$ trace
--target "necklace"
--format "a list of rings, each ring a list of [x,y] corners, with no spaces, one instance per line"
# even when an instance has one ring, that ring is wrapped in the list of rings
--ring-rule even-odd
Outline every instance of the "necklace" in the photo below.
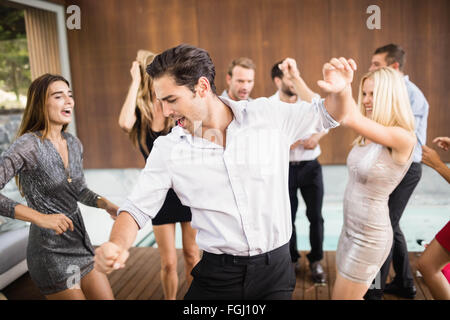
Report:
[[[62,138],[65,140],[65,148],[67,148],[67,152],[68,160],[67,168],[65,167],[63,159],[61,155],[57,149],[59,156],[60,154],[61,161],[67,177],[67,180],[69,184],[72,183],[72,179],[70,175],[70,165],[69,150],[69,146],[66,139]]]
[[[67,139],[66,141],[66,145],[68,153],[68,164],[67,169],[64,165],[64,162],[61,155],[59,153],[52,141],[49,139],[48,139],[53,146],[54,150],[59,154],[63,167],[67,176],[67,180],[69,184],[72,183],[72,179],[70,176],[70,171],[69,173],[70,167],[69,149],[68,143],[67,145]],[[32,132],[32,134],[39,138],[41,138],[36,133]]]
[[[67,179],[68,183],[71,183],[72,182],[72,178],[70,176],[69,168],[66,169],[65,167],[65,170],[67,175]]]

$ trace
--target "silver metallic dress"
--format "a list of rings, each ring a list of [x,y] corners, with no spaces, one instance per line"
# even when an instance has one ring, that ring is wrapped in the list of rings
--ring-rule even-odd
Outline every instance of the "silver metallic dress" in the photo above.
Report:
[[[364,146],[355,146],[348,155],[347,164],[349,175],[349,179],[344,196],[344,220],[336,255],[337,270],[341,276],[355,282],[371,284],[387,257],[391,249],[393,238],[393,233],[390,221],[388,203],[389,196],[401,181],[412,163],[412,154],[406,164],[399,164],[394,161],[387,148],[374,143]]]
[[[84,225],[80,210],[78,206],[78,201],[86,205],[96,207],[98,195],[87,188],[84,177],[82,163],[82,144],[77,138],[68,133],[62,133],[67,142],[69,161],[68,168],[65,168],[60,155],[49,139],[42,139],[39,132],[23,134],[0,156],[0,191],[4,185],[16,175],[20,173],[20,180],[27,204],[31,208],[41,213],[48,214],[55,214],[62,213],[72,220],[74,227],[74,231],[69,230],[58,236],[53,230],[31,225],[27,250],[27,262],[30,275],[43,294],[48,295],[67,289],[93,269],[93,258],[95,254]],[[0,194],[0,215],[15,218],[14,208],[18,203]]]

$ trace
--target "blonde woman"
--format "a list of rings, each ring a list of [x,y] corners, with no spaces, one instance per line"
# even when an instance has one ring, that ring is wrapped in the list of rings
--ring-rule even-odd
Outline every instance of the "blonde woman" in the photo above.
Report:
[[[132,81],[128,94],[122,108],[119,119],[119,126],[128,133],[134,144],[138,146],[145,160],[150,153],[156,138],[169,132],[174,125],[172,120],[164,117],[160,103],[156,100],[151,79],[145,71],[148,64],[152,62],[156,55],[148,51],[139,50],[130,70]],[[161,258],[161,278],[165,299],[172,300],[176,299],[178,284],[176,247],[175,246],[175,223],[181,222],[183,250],[187,283],[192,281],[191,271],[200,259],[199,249],[195,241],[196,232],[191,226],[191,212],[189,207],[183,206],[174,191],[170,188],[163,206],[152,221],[154,234]]]
[[[392,229],[389,216],[388,201],[389,195],[401,181],[412,161],[412,153],[416,140],[414,133],[414,120],[404,82],[399,73],[391,68],[385,67],[369,73],[363,77],[360,84],[358,101],[359,111],[351,95],[349,63],[341,59],[334,59],[324,67],[336,71],[335,82],[346,86],[339,99],[340,103],[353,110],[346,118],[342,124],[353,129],[360,135],[355,141],[347,159],[349,178],[344,197],[344,222],[336,254],[337,276],[332,295],[332,299],[362,299],[390,251],[393,239]],[[318,83],[326,92],[333,92],[333,85],[322,81]]]
[[[66,132],[66,128],[71,121],[74,102],[68,81],[59,75],[45,74],[33,81],[28,91],[27,103],[19,130],[18,137],[0,157],[0,190],[15,176],[19,189],[26,200],[27,206],[18,203],[0,194],[0,215],[31,222],[27,252],[27,262],[30,276],[47,299],[68,299],[72,300],[95,299],[113,299],[113,294],[107,277],[94,269],[94,251],[85,228],[82,216],[77,201],[89,206],[105,209],[114,219],[118,209],[116,205],[87,188],[84,177],[82,162],[83,147],[78,138]]]

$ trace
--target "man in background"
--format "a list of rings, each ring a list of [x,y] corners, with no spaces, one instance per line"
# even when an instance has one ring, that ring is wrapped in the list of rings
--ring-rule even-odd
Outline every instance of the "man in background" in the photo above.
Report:
[[[381,298],[384,292],[397,295],[406,298],[414,299],[416,293],[416,289],[414,285],[412,271],[409,263],[408,252],[405,238],[400,228],[399,221],[411,196],[421,177],[422,171],[421,163],[422,157],[422,146],[426,145],[426,140],[427,122],[429,107],[428,103],[422,92],[415,84],[410,81],[408,76],[404,75],[405,84],[407,89],[412,111],[415,119],[415,132],[417,139],[417,143],[414,150],[413,159],[411,166],[403,179],[397,187],[391,194],[388,202],[391,222],[394,236],[391,252],[376,278],[380,277],[381,284],[381,288],[369,289],[364,299],[376,300]],[[393,44],[389,44],[375,50],[369,71],[372,71],[382,67],[389,66],[399,71],[403,76],[403,69],[405,62],[405,52],[399,45]],[[392,260],[395,273],[394,281],[386,285],[386,282],[389,272],[391,262]]]
[[[251,59],[245,57],[241,57],[234,60],[230,63],[226,77],[226,80],[228,85],[228,89],[223,91],[221,96],[234,100],[234,101],[245,100],[251,101],[250,95],[254,85],[255,71],[256,69],[255,65]]]
[[[326,282],[324,270],[320,262],[323,258],[324,221],[322,215],[322,207],[324,191],[321,165],[317,159],[321,152],[319,141],[327,132],[323,132],[306,136],[292,145],[290,151],[289,174],[289,195],[291,207],[292,227],[293,232],[290,241],[290,251],[292,262],[296,264],[296,271],[300,270],[298,260],[300,257],[298,250],[295,223],[299,200],[297,196],[299,188],[306,205],[306,215],[310,223],[309,235],[311,250],[307,256],[312,276],[312,282],[322,284]],[[311,102],[315,98],[320,98],[318,95],[311,91],[300,76],[297,68],[298,75],[297,79],[288,79],[278,67],[284,61],[279,61],[271,68],[271,77],[278,90],[274,95],[268,99],[275,101],[280,101],[292,104],[296,104],[300,109],[302,106],[301,101]],[[292,65],[296,66],[295,60],[289,59]]]

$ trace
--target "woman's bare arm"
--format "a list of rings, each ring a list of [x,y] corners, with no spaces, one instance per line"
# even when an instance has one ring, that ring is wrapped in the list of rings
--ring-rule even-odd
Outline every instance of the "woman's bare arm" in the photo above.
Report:
[[[130,72],[132,76],[132,82],[128,91],[126,99],[122,107],[120,114],[118,123],[121,128],[126,132],[130,132],[134,125],[136,121],[136,117],[135,112],[137,96],[138,91],[141,79],[140,73],[139,66],[138,62],[134,61],[131,68]]]

